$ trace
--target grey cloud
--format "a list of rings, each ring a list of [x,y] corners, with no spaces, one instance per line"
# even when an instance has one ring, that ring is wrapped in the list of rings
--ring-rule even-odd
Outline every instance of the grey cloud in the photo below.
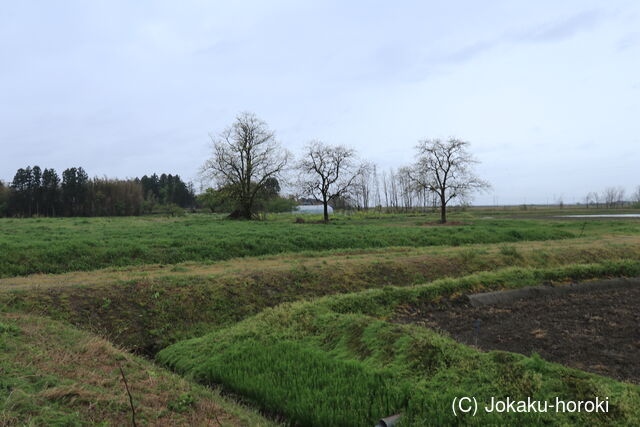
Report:
[[[582,31],[591,30],[604,21],[606,14],[600,11],[594,10],[579,13],[572,16],[555,22],[534,27],[518,32],[509,32],[495,38],[488,40],[478,41],[463,47],[444,57],[442,61],[448,63],[462,63],[467,62],[486,52],[491,50],[501,45],[513,43],[547,43],[560,41],[568,38]]]
[[[549,42],[560,41],[571,37],[579,32],[593,29],[605,20],[606,14],[598,10],[588,10],[558,21],[542,25],[523,32],[515,37],[517,40],[527,42]]]
[[[485,41],[479,41],[464,47],[448,55],[444,58],[444,62],[458,63],[470,61],[481,54],[490,50],[505,42],[503,38],[497,38],[497,39]]]
[[[623,51],[640,45],[640,33],[634,32],[635,33],[630,33],[625,36],[621,38],[617,44],[618,51]]]

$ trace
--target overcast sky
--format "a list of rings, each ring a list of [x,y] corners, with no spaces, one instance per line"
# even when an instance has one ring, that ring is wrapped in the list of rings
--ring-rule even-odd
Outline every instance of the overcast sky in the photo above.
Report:
[[[61,169],[82,165],[90,176],[133,177],[156,172],[176,173],[191,180],[210,151],[209,133],[217,133],[232,122],[238,111],[252,111],[269,123],[285,146],[295,153],[310,139],[349,145],[382,168],[403,166],[413,161],[413,148],[419,139],[454,136],[470,141],[472,150],[481,163],[477,172],[493,184],[492,192],[475,198],[476,203],[545,203],[562,197],[565,203],[581,200],[586,192],[620,184],[629,192],[640,183],[640,1],[325,1],[76,1],[37,1],[15,0],[0,4],[0,178],[10,181],[17,168],[32,165]]]

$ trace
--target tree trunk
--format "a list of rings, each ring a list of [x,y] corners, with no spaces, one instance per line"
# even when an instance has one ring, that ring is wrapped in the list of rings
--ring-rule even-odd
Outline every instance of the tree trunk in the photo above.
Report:
[[[325,201],[323,201],[323,207],[324,223],[328,223],[329,222],[328,207],[328,203],[325,199]]]
[[[253,219],[252,218],[252,214],[251,210],[252,210],[250,205],[244,205],[242,211],[242,218],[249,220]]]
[[[441,201],[441,205],[440,209],[441,213],[441,217],[440,222],[444,224],[447,221],[446,216],[446,205],[445,198],[443,194],[440,195]]]

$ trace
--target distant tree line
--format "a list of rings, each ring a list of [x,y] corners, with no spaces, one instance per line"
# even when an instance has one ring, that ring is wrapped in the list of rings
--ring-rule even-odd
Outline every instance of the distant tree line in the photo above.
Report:
[[[196,199],[193,187],[190,183],[186,183],[181,179],[179,175],[163,174],[159,176],[155,173],[150,176],[144,175],[141,179],[136,178],[135,182],[141,184],[145,202],[145,212],[152,212],[158,205],[165,206],[175,205],[182,208],[193,207]]]
[[[640,186],[638,186],[631,196],[631,198],[627,202],[624,188],[611,186],[606,188],[601,192],[589,192],[584,199],[584,203],[588,209],[590,207],[602,208],[600,207],[611,208],[617,208],[624,207],[629,202],[635,205],[640,205]]]
[[[329,205],[334,209],[376,210],[390,212],[438,211],[442,223],[447,222],[447,208],[453,204],[464,207],[469,204],[474,193],[489,189],[491,185],[474,174],[474,166],[478,163],[470,151],[470,143],[456,138],[419,140],[415,148],[413,162],[399,168],[379,171],[375,164],[359,159],[354,149],[340,145],[332,145],[316,140],[309,142],[298,156],[294,156],[280,145],[271,129],[252,112],[239,113],[231,125],[212,137],[212,156],[206,160],[201,170],[203,178],[211,179],[213,186],[198,198],[200,203],[215,212],[230,212],[230,217],[249,219],[259,217],[260,211],[270,211],[269,200],[282,200],[276,205],[285,211],[293,203],[323,205],[324,222],[329,222]],[[612,208],[628,205],[622,187],[610,187],[599,193],[589,193],[585,198],[585,205]],[[288,198],[283,198],[268,188],[283,182],[290,184],[288,190],[293,194]],[[631,200],[640,206],[640,186],[632,195]]]
[[[182,181],[178,175],[163,174],[159,177],[155,174],[134,179],[90,178],[82,167],[73,167],[64,170],[60,177],[54,169],[42,169],[38,166],[19,168],[9,186],[0,182],[0,216],[28,217],[35,216],[129,216],[152,212],[157,208],[163,206],[177,206],[183,208],[192,207],[196,199],[192,187]]]
[[[54,169],[42,169],[37,166],[19,169],[10,185],[0,182],[0,216],[91,216],[136,215],[164,210],[173,214],[184,208],[201,208],[220,213],[228,213],[230,218],[247,219],[259,218],[264,212],[290,212],[299,204],[318,204],[323,206],[325,223],[329,221],[329,206],[339,210],[354,209],[402,212],[421,210],[439,211],[441,223],[447,222],[447,209],[451,204],[468,205],[474,193],[488,189],[490,185],[475,174],[473,168],[477,161],[469,152],[470,143],[456,138],[420,140],[416,146],[412,164],[380,172],[374,164],[359,159],[355,150],[341,145],[332,145],[316,140],[309,142],[298,156],[294,156],[280,145],[271,129],[253,113],[246,112],[238,115],[232,124],[212,138],[212,156],[206,160],[200,170],[202,180],[211,180],[212,185],[196,197],[192,185],[183,181],[178,175],[165,174],[125,180],[89,177],[81,167],[65,169],[60,178]],[[610,187],[599,193],[589,193],[584,200],[587,207],[620,207],[626,205],[624,188]],[[640,186],[630,199],[640,206]],[[288,197],[282,195],[282,186],[287,186]]]
[[[216,207],[228,209],[232,218],[251,219],[257,217],[262,207],[266,187],[271,183],[287,179],[287,172],[292,169],[298,173],[292,183],[299,201],[310,198],[323,205],[324,223],[329,221],[328,207],[367,209],[373,206],[381,208],[384,200],[385,207],[410,209],[416,205],[439,207],[441,222],[446,222],[446,208],[453,200],[466,202],[473,193],[488,188],[489,184],[475,175],[472,166],[477,162],[468,151],[469,142],[451,138],[445,141],[437,139],[420,141],[416,147],[415,163],[382,176],[382,189],[375,165],[359,160],[355,150],[339,145],[330,145],[320,141],[311,141],[297,159],[281,146],[265,122],[252,113],[246,112],[238,115],[233,123],[212,139],[213,155],[204,164],[201,170],[202,177],[211,179],[216,187],[207,190],[206,196]]]

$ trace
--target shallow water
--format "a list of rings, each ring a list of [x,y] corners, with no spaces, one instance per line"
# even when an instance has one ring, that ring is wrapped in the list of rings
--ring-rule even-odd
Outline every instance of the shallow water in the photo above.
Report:
[[[556,216],[556,218],[640,218],[640,213],[638,214],[594,214],[588,215],[590,214],[584,215],[568,215]]]

